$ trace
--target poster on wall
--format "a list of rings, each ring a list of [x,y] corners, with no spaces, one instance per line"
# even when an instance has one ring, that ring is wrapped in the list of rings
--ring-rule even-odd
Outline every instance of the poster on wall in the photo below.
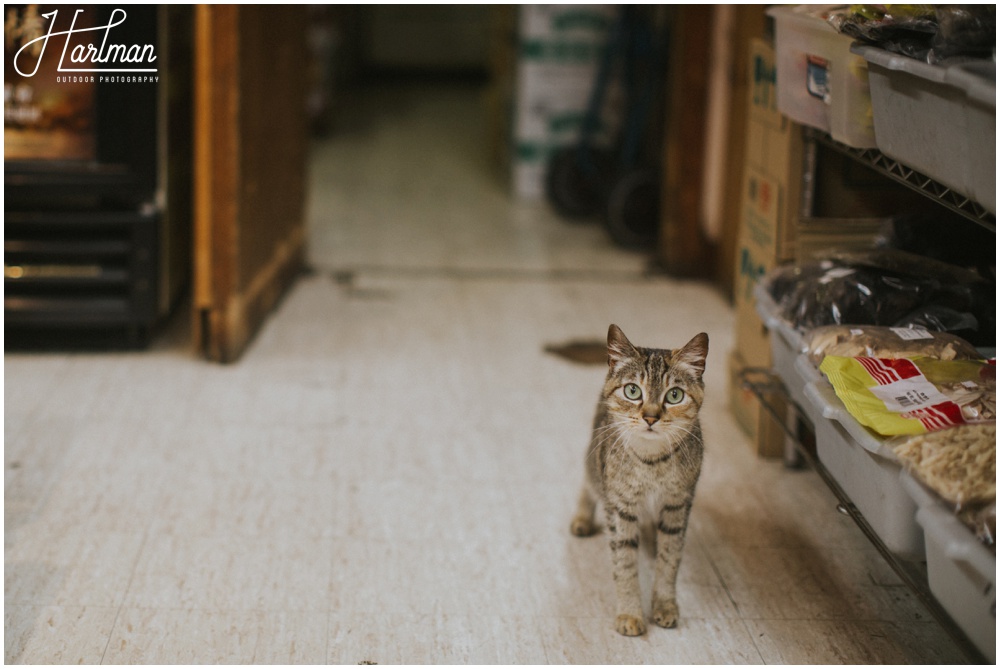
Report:
[[[67,54],[72,54],[76,43],[89,43],[95,12],[86,8],[51,5],[4,5],[5,58],[4,89],[4,160],[41,160],[88,161],[96,159],[95,121],[95,84],[93,75],[67,73],[60,68]]]

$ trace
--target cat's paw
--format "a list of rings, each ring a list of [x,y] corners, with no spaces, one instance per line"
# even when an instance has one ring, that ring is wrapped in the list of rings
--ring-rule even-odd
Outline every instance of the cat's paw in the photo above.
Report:
[[[643,635],[646,631],[646,625],[643,618],[627,614],[619,614],[616,620],[616,631],[625,636],[638,636]]]
[[[679,619],[679,607],[674,599],[669,600],[654,602],[653,607],[653,618],[657,625],[666,628],[675,628]]]
[[[591,536],[596,531],[596,527],[592,519],[581,516],[578,516],[572,520],[570,529],[572,534],[579,537],[584,537]]]

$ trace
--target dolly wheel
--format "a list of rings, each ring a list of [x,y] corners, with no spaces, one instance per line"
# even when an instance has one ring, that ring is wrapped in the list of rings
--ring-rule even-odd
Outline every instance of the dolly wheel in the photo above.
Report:
[[[605,221],[608,231],[615,243],[622,247],[636,250],[647,249],[657,241],[660,224],[660,174],[654,170],[636,170],[628,173],[616,182],[609,195]]]
[[[559,214],[571,220],[578,221],[595,215],[600,211],[604,198],[607,180],[606,160],[599,153],[592,150],[582,150],[577,147],[567,147],[557,151],[551,156],[546,177],[546,192],[550,202]]]

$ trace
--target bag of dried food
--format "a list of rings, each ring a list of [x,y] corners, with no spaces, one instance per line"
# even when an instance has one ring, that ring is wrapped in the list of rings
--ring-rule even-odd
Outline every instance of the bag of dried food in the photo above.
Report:
[[[828,21],[838,31],[862,42],[933,64],[942,62],[954,56],[990,58],[996,45],[995,18],[995,6],[917,4],[913,5],[852,5],[830,15]]]
[[[808,332],[804,339],[805,352],[815,365],[819,366],[827,355],[846,357],[896,358],[911,357],[931,357],[944,360],[965,359],[978,359],[982,357],[974,346],[957,336],[948,333],[936,332],[923,328],[902,328],[862,325],[832,325],[816,328]]]
[[[911,474],[953,507],[959,519],[974,532],[980,541],[989,546],[994,546],[996,527],[996,423],[981,423],[970,425],[962,425],[926,434],[893,439],[889,444],[896,456]]]
[[[956,426],[930,433],[892,440],[890,445],[895,455],[920,481],[958,509],[974,504],[979,505],[996,500],[996,422]]]
[[[849,412],[859,422],[882,436],[911,435],[927,433],[958,425],[980,423],[995,423],[995,361],[959,360],[940,360],[926,357],[891,359],[882,358],[827,356],[820,366]]]
[[[876,249],[863,252],[828,252],[823,260],[777,269],[768,276],[766,284],[778,307],[780,317],[802,332],[826,325],[874,325],[894,327],[922,327],[929,330],[951,332],[977,345],[992,346],[995,341],[995,286],[975,272],[893,249]]]

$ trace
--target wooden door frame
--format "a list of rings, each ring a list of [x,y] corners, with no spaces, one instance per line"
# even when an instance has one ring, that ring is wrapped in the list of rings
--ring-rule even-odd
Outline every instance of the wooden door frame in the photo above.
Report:
[[[257,137],[245,137],[244,119],[248,111],[241,108],[244,78],[254,73],[244,73],[242,14],[257,8],[228,5],[198,5],[195,16],[195,74],[194,97],[195,116],[193,318],[194,340],[201,353],[211,360],[228,363],[238,359],[265,318],[303,266],[305,242],[304,202],[294,202],[287,216],[288,234],[268,250],[268,258],[260,265],[247,268],[244,256],[249,224],[254,212],[243,210],[250,192],[269,185],[260,175],[243,173],[246,168],[244,141],[259,141]],[[305,128],[304,96],[301,122]]]

